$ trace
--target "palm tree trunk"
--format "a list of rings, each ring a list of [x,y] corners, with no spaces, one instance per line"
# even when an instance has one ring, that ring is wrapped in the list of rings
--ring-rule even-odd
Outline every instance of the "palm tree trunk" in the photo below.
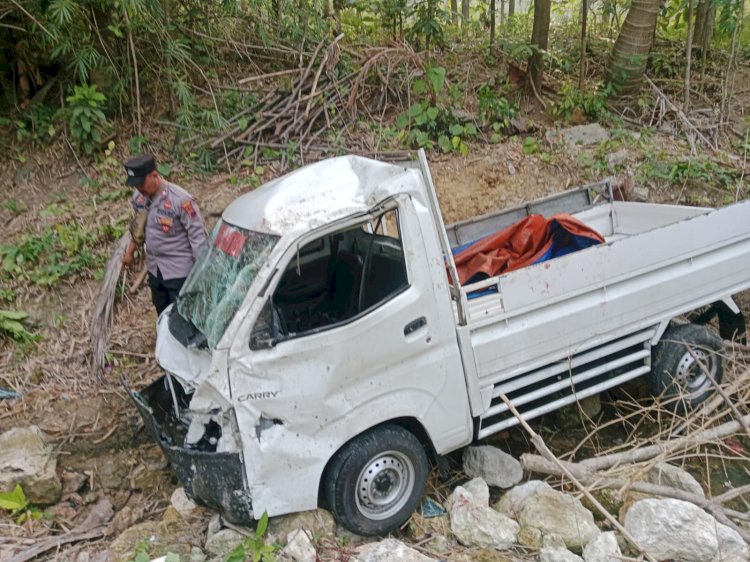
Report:
[[[613,87],[612,91],[614,99],[619,99],[636,95],[639,91],[645,70],[648,56],[652,43],[661,0],[633,0],[613,49],[607,68],[607,80]]]

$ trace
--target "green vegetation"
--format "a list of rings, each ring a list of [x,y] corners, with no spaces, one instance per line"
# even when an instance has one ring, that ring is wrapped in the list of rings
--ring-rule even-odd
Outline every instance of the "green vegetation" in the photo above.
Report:
[[[401,129],[400,138],[404,138],[407,145],[430,149],[438,147],[444,152],[456,151],[465,156],[468,152],[467,141],[477,136],[477,127],[472,123],[461,123],[454,117],[446,100],[444,91],[446,72],[444,67],[428,67],[425,73],[425,79],[416,80],[412,85],[412,92],[418,97],[423,97],[422,101],[415,103],[395,120],[396,127]]]
[[[29,503],[21,486],[17,484],[14,489],[9,492],[0,492],[0,509],[9,511],[11,516],[15,518],[16,524],[20,525],[29,520],[37,519],[41,518],[42,514],[38,509]]]
[[[51,286],[61,279],[92,267],[101,267],[104,262],[104,256],[96,250],[102,242],[115,240],[122,235],[123,227],[107,225],[95,228],[89,228],[72,221],[45,226],[39,233],[25,233],[16,244],[0,244],[0,282],[14,278],[20,281],[30,281],[38,285]],[[57,213],[60,207],[55,206],[47,209],[51,213]]]
[[[254,562],[273,562],[277,559],[274,554],[281,546],[274,544],[266,544],[264,538],[268,525],[268,516],[265,511],[262,516],[258,521],[254,535],[248,537],[225,557],[223,562],[244,562],[247,560]]]
[[[107,97],[102,93],[97,91],[97,86],[84,84],[80,86],[74,86],[74,94],[65,98],[69,105],[67,109],[69,129],[76,144],[87,154],[92,154],[96,148],[102,146],[103,134],[110,126],[103,110]]]

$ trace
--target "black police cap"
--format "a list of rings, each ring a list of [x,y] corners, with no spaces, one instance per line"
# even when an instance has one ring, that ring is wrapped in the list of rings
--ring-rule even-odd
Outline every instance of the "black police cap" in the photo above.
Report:
[[[124,165],[127,174],[126,185],[136,187],[141,186],[144,182],[147,175],[157,169],[154,156],[150,154],[142,154],[126,161]]]

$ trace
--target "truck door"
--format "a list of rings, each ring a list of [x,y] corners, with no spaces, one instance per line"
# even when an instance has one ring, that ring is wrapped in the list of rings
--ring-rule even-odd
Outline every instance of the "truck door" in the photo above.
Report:
[[[305,457],[293,463],[299,475],[312,464],[310,478],[318,478],[328,458],[350,438],[382,422],[399,418],[416,418],[425,428],[439,453],[458,447],[471,439],[472,428],[449,294],[436,294],[432,274],[446,275],[439,256],[429,257],[420,230],[419,212],[427,215],[427,209],[403,194],[367,217],[302,241],[283,257],[260,314],[248,322],[248,331],[240,329],[229,358],[230,383],[240,419],[243,409],[276,424],[275,430],[307,444],[298,451],[287,451],[283,457]]]

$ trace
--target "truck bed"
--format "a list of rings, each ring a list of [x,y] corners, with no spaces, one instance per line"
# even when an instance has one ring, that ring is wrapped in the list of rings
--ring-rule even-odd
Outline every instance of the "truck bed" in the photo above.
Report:
[[[505,393],[526,418],[537,416],[650,371],[651,346],[657,342],[670,319],[704,305],[719,301],[750,287],[750,201],[715,210],[701,208],[614,201],[596,205],[585,205],[584,209],[571,214],[604,235],[606,243],[453,290],[458,331],[469,387],[473,415],[480,417],[479,438],[517,423],[498,396]],[[447,227],[451,244],[466,243],[461,237],[487,235],[493,228],[507,226],[508,215],[503,213]],[[550,206],[547,200],[548,214],[562,211],[572,201],[563,199]],[[469,300],[467,294],[492,287],[497,290]],[[534,213],[532,204],[523,208]]]

